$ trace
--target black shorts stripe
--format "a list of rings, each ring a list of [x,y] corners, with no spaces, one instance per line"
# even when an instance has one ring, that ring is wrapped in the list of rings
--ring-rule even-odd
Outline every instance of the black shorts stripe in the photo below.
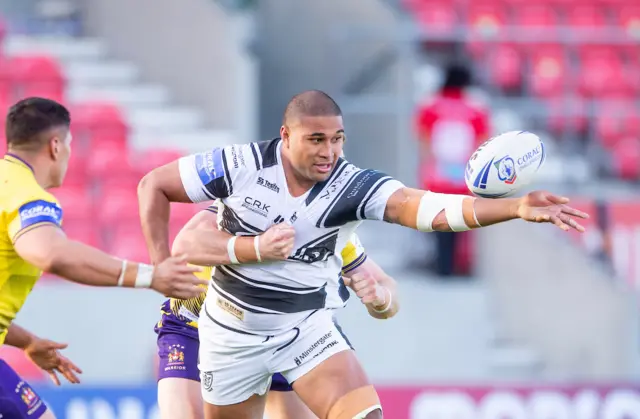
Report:
[[[281,313],[295,313],[324,308],[327,296],[325,284],[320,290],[304,294],[299,294],[288,292],[263,288],[254,286],[239,280],[235,277],[226,274],[219,269],[215,269],[212,280],[216,287],[240,301],[257,308],[261,308]]]

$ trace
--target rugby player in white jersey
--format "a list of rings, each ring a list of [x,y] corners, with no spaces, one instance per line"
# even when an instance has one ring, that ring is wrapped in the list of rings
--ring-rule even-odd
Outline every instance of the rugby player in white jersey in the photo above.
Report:
[[[584,218],[588,216],[566,205],[570,200],[537,190],[521,198],[487,199],[436,193],[409,188],[379,171],[358,168],[341,158],[345,134],[340,108],[328,95],[319,91],[307,91],[295,96],[287,106],[279,138],[271,141],[218,148],[186,157],[154,170],[145,176],[138,187],[142,225],[151,252],[156,258],[169,255],[168,228],[170,202],[201,202],[220,198],[224,205],[220,227],[235,236],[228,241],[231,264],[215,268],[199,322],[201,387],[206,419],[261,419],[264,411],[265,396],[273,374],[279,372],[289,381],[300,398],[321,419],[381,419],[382,411],[378,396],[353,352],[332,321],[332,310],[343,306],[348,296],[340,279],[341,262],[339,251],[363,219],[386,221],[422,231],[462,231],[516,219],[541,223],[552,223],[564,230],[585,230],[571,217]],[[264,232],[282,219],[295,229],[294,248],[286,262],[249,263],[260,259],[259,238],[246,237]],[[249,258],[252,245],[254,258]]]
[[[155,328],[158,338],[157,342],[159,359],[158,378],[158,402],[161,418],[201,419],[203,415],[197,359],[198,347],[198,314],[206,296],[206,291],[200,296],[187,300],[170,299],[164,302],[161,309],[162,316]],[[366,306],[373,317],[384,319],[393,317],[399,309],[395,280],[386,274],[366,253],[358,238],[354,234],[341,253],[343,262],[342,273],[347,283]],[[203,270],[197,277],[211,276],[211,266],[231,263],[226,245],[231,235],[217,228],[218,204],[214,204],[195,215],[180,231],[173,243],[173,253],[191,255],[189,262],[202,266]],[[281,374],[274,374],[267,398],[266,409],[269,419],[313,419],[317,418],[299,399],[290,385]],[[294,232],[292,227],[281,226],[262,236],[260,247],[262,260],[286,260],[293,247]],[[387,307],[380,311],[374,311],[376,306]]]

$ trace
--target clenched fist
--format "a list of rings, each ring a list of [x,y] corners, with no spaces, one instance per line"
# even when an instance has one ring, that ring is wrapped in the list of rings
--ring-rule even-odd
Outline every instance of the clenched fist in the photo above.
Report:
[[[261,235],[259,237],[259,246],[261,258],[264,260],[269,260],[273,261],[278,260],[285,260],[290,256],[293,249],[295,237],[295,230],[291,225],[284,223],[280,223],[271,227]]]
[[[343,277],[344,284],[354,291],[363,304],[370,304],[377,308],[383,308],[389,303],[389,293],[387,289],[379,284],[371,274],[367,273],[355,273],[349,277]]]

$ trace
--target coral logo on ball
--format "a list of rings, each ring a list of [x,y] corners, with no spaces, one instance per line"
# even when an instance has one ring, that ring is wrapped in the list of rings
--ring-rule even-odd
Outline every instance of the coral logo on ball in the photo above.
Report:
[[[498,178],[502,181],[507,184],[513,184],[517,177],[516,172],[516,168],[514,160],[510,156],[506,156],[498,160],[494,164],[498,172]]]

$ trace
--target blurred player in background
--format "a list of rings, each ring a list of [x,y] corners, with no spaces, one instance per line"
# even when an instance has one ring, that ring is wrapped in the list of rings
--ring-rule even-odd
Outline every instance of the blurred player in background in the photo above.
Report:
[[[467,94],[472,82],[472,76],[468,68],[461,64],[451,64],[446,68],[444,81],[438,93],[419,108],[417,118],[417,127],[420,143],[420,175],[423,188],[432,192],[452,194],[469,194],[463,178],[467,161],[475,149],[487,138],[490,131],[489,115],[484,108]],[[435,236],[437,254],[435,260],[437,275],[445,276],[470,274],[472,257],[467,253],[461,252],[465,248],[470,251],[473,249],[468,234],[456,234],[452,232],[435,232]]]
[[[196,278],[193,273],[199,270],[186,264],[186,258],[171,258],[156,267],[117,259],[96,249],[67,238],[61,229],[63,212],[57,200],[45,190],[62,185],[71,152],[70,116],[67,109],[55,101],[39,98],[29,98],[16,103],[9,111],[6,121],[6,138],[9,151],[0,162],[0,343],[22,348],[33,361],[51,374],[60,373],[72,383],[78,383],[78,368],[57,352],[67,346],[39,339],[24,329],[11,324],[43,271],[49,272],[82,284],[97,286],[117,286],[151,288],[166,295],[184,298],[196,297],[201,291],[199,286],[208,282]],[[26,418],[53,418],[52,414],[36,394],[7,364],[0,360],[0,415],[3,419]]]
[[[188,300],[171,299],[162,304],[162,317],[155,330],[158,335],[158,353],[160,361],[158,375],[158,399],[161,417],[167,419],[179,417],[186,419],[199,419],[203,417],[199,370],[197,364],[199,343],[197,326],[199,314],[206,295],[206,291],[198,297]],[[395,315],[399,308],[395,280],[389,276],[368,257],[355,234],[342,251],[343,274],[347,285],[351,287],[366,305],[373,317],[380,318],[389,318]],[[217,222],[218,204],[215,203],[192,218],[179,233],[173,245],[173,253],[183,253],[191,255],[189,261],[204,266],[211,266],[230,263],[226,244],[232,235],[218,229]],[[317,418],[300,400],[282,374],[274,374],[267,400],[266,410],[269,419],[313,419]],[[293,232],[285,228],[264,233],[265,239],[260,247],[263,260],[285,260],[290,253],[293,245]],[[379,314],[371,309],[376,305],[385,305],[387,298],[391,303],[387,312]],[[211,268],[205,268],[198,274],[202,279],[211,278]]]

